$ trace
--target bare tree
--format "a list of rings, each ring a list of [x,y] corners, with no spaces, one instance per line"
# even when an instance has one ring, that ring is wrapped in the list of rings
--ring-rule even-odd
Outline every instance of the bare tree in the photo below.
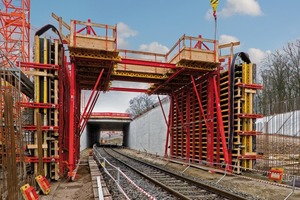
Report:
[[[129,108],[126,111],[126,112],[132,114],[130,115],[136,116],[142,113],[153,106],[154,105],[154,101],[153,97],[146,94],[144,94],[137,96],[130,100],[129,104]]]
[[[261,72],[262,81],[263,85],[263,91],[259,93],[258,98],[260,105],[260,111],[265,114],[269,115],[275,113],[285,112],[292,109],[291,105],[286,105],[281,102],[299,97],[300,95],[300,40],[296,40],[295,42],[288,43],[282,50],[278,50],[271,54],[264,60],[263,69]]]

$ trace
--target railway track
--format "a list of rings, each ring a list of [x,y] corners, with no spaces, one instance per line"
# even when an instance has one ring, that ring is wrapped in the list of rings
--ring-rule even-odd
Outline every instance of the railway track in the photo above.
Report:
[[[180,175],[157,166],[136,159],[113,149],[103,148],[98,148],[95,150],[102,154],[106,154],[106,157],[111,157],[121,163],[128,168],[151,182],[171,194],[173,197],[169,196],[163,199],[181,199],[185,200],[196,199],[216,199],[220,200],[230,199],[237,200],[246,199],[246,198],[230,192],[208,185]],[[148,190],[149,193],[153,192]],[[162,199],[162,197],[156,199]]]

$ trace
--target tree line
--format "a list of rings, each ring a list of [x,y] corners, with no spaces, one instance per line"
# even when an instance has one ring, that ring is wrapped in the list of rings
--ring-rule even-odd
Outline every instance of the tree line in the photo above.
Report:
[[[296,41],[287,43],[281,50],[277,50],[270,54],[264,59],[262,63],[262,67],[259,73],[260,74],[261,82],[263,86],[263,90],[259,91],[256,99],[256,103],[257,111],[266,115],[288,112],[290,111],[299,109],[300,85],[300,39],[296,40]]]

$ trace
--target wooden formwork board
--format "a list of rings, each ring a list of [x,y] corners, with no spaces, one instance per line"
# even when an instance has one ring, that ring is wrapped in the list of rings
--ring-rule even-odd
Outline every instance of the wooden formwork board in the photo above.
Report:
[[[184,47],[168,62],[175,64],[177,64],[181,60],[200,61],[204,63],[211,63],[212,66],[216,66],[216,55],[214,51],[208,50],[192,48]]]
[[[116,46],[115,40],[110,38],[101,37],[97,36],[80,34],[76,34],[76,36],[70,39],[70,41],[69,46],[71,47],[89,49],[97,49],[109,51],[114,51]]]

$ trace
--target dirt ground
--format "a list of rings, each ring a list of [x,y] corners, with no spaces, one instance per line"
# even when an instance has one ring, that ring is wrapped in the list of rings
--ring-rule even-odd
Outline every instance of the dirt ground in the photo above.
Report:
[[[41,200],[90,200],[94,199],[94,197],[93,193],[90,173],[89,169],[89,165],[84,165],[89,163],[85,161],[89,160],[88,159],[88,155],[89,149],[87,149],[81,152],[81,164],[83,164],[79,166],[75,180],[71,182],[69,181],[63,180],[55,182],[51,182],[51,191],[49,195],[45,196],[41,196]]]
[[[91,178],[88,165],[81,165],[78,170],[77,174],[77,178],[72,182],[60,181],[51,183],[51,192],[49,195],[40,197],[43,200],[57,200],[61,199],[68,200],[89,200],[93,199],[93,193],[92,189]],[[261,199],[272,200],[283,200],[291,191],[291,189],[277,186],[260,182],[256,180],[250,180],[240,177],[231,176],[227,176],[219,182],[219,184],[243,192],[251,194],[256,197]],[[169,163],[162,159],[153,155],[148,154],[126,149],[123,150],[129,154],[149,161],[156,164],[163,165],[169,168],[169,169],[181,171],[185,170],[187,166],[181,164]],[[185,173],[190,175],[195,176],[215,182],[217,182],[223,175],[221,174],[208,172],[207,170],[196,169],[191,167],[186,170]],[[83,151],[81,156],[82,164],[84,164],[88,157],[89,150]],[[296,190],[294,194],[288,200],[296,200],[300,199],[300,190]]]

